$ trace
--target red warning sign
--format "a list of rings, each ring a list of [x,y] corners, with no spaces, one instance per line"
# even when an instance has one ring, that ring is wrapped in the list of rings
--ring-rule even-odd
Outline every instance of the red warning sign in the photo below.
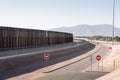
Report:
[[[45,54],[44,55],[44,59],[49,59],[49,54],[47,53]]]
[[[97,61],[101,60],[101,56],[99,55],[97,55],[96,58],[96,60],[99,60]]]
[[[111,45],[109,48],[110,49],[112,49]]]

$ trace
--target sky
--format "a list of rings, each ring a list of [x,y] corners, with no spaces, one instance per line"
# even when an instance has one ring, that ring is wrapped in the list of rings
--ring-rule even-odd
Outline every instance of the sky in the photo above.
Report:
[[[113,0],[0,0],[0,26],[7,26],[25,28],[40,29],[47,30],[52,28],[63,27],[69,27],[77,25],[85,25],[83,24],[92,25],[107,24],[111,24],[112,26],[113,14]],[[120,0],[116,0],[115,11],[115,26],[120,28]]]

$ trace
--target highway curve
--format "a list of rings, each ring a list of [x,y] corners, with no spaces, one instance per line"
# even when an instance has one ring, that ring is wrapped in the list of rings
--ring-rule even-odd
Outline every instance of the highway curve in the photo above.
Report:
[[[64,67],[57,70],[52,71],[47,73],[44,73],[44,75],[39,75],[35,78],[32,80],[94,80],[99,77],[106,74],[108,72],[85,72],[84,70],[86,67],[91,65],[91,61],[89,60],[91,60],[91,56],[88,57],[77,62],[70,65]],[[108,52],[108,48],[102,45],[99,51],[98,51],[94,54],[93,55],[93,62],[94,64],[97,60],[95,58],[97,54],[98,56],[98,54],[103,56]]]
[[[5,79],[16,76],[22,74],[31,72],[37,69],[39,69],[43,67],[45,67],[45,60],[43,58],[43,54],[46,53],[46,52],[36,53],[33,52],[29,54],[14,55],[12,56],[1,57],[0,60],[0,74],[1,72],[0,77],[1,79]],[[50,60],[48,61],[48,65],[50,65],[63,61],[67,60],[80,55],[85,53],[91,50],[95,47],[95,45],[85,41],[85,42],[80,43],[73,47],[62,49],[61,50],[49,51],[47,53],[51,54],[50,55]],[[7,75],[6,73],[7,71]]]

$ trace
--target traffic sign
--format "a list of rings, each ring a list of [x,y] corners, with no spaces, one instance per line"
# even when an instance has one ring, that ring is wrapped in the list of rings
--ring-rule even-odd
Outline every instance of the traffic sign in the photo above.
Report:
[[[111,45],[109,48],[110,49],[112,49]]]
[[[101,60],[101,56],[99,55],[97,55],[96,58],[96,60],[99,60],[97,61]]]
[[[49,54],[47,53],[44,54],[44,59],[49,59]]]
[[[99,70],[99,64],[101,63],[99,63],[101,59],[101,57],[102,56],[98,55],[96,56],[96,60],[98,60],[98,72]]]
[[[44,54],[44,58],[46,61],[45,66],[47,67],[48,64],[49,54],[47,53]]]

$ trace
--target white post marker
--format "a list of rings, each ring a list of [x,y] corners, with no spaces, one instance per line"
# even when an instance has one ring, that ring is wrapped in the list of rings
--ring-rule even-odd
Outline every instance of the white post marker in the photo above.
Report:
[[[46,62],[45,66],[47,67],[48,62],[49,58],[49,54],[47,53],[44,54],[44,60],[45,58]]]

